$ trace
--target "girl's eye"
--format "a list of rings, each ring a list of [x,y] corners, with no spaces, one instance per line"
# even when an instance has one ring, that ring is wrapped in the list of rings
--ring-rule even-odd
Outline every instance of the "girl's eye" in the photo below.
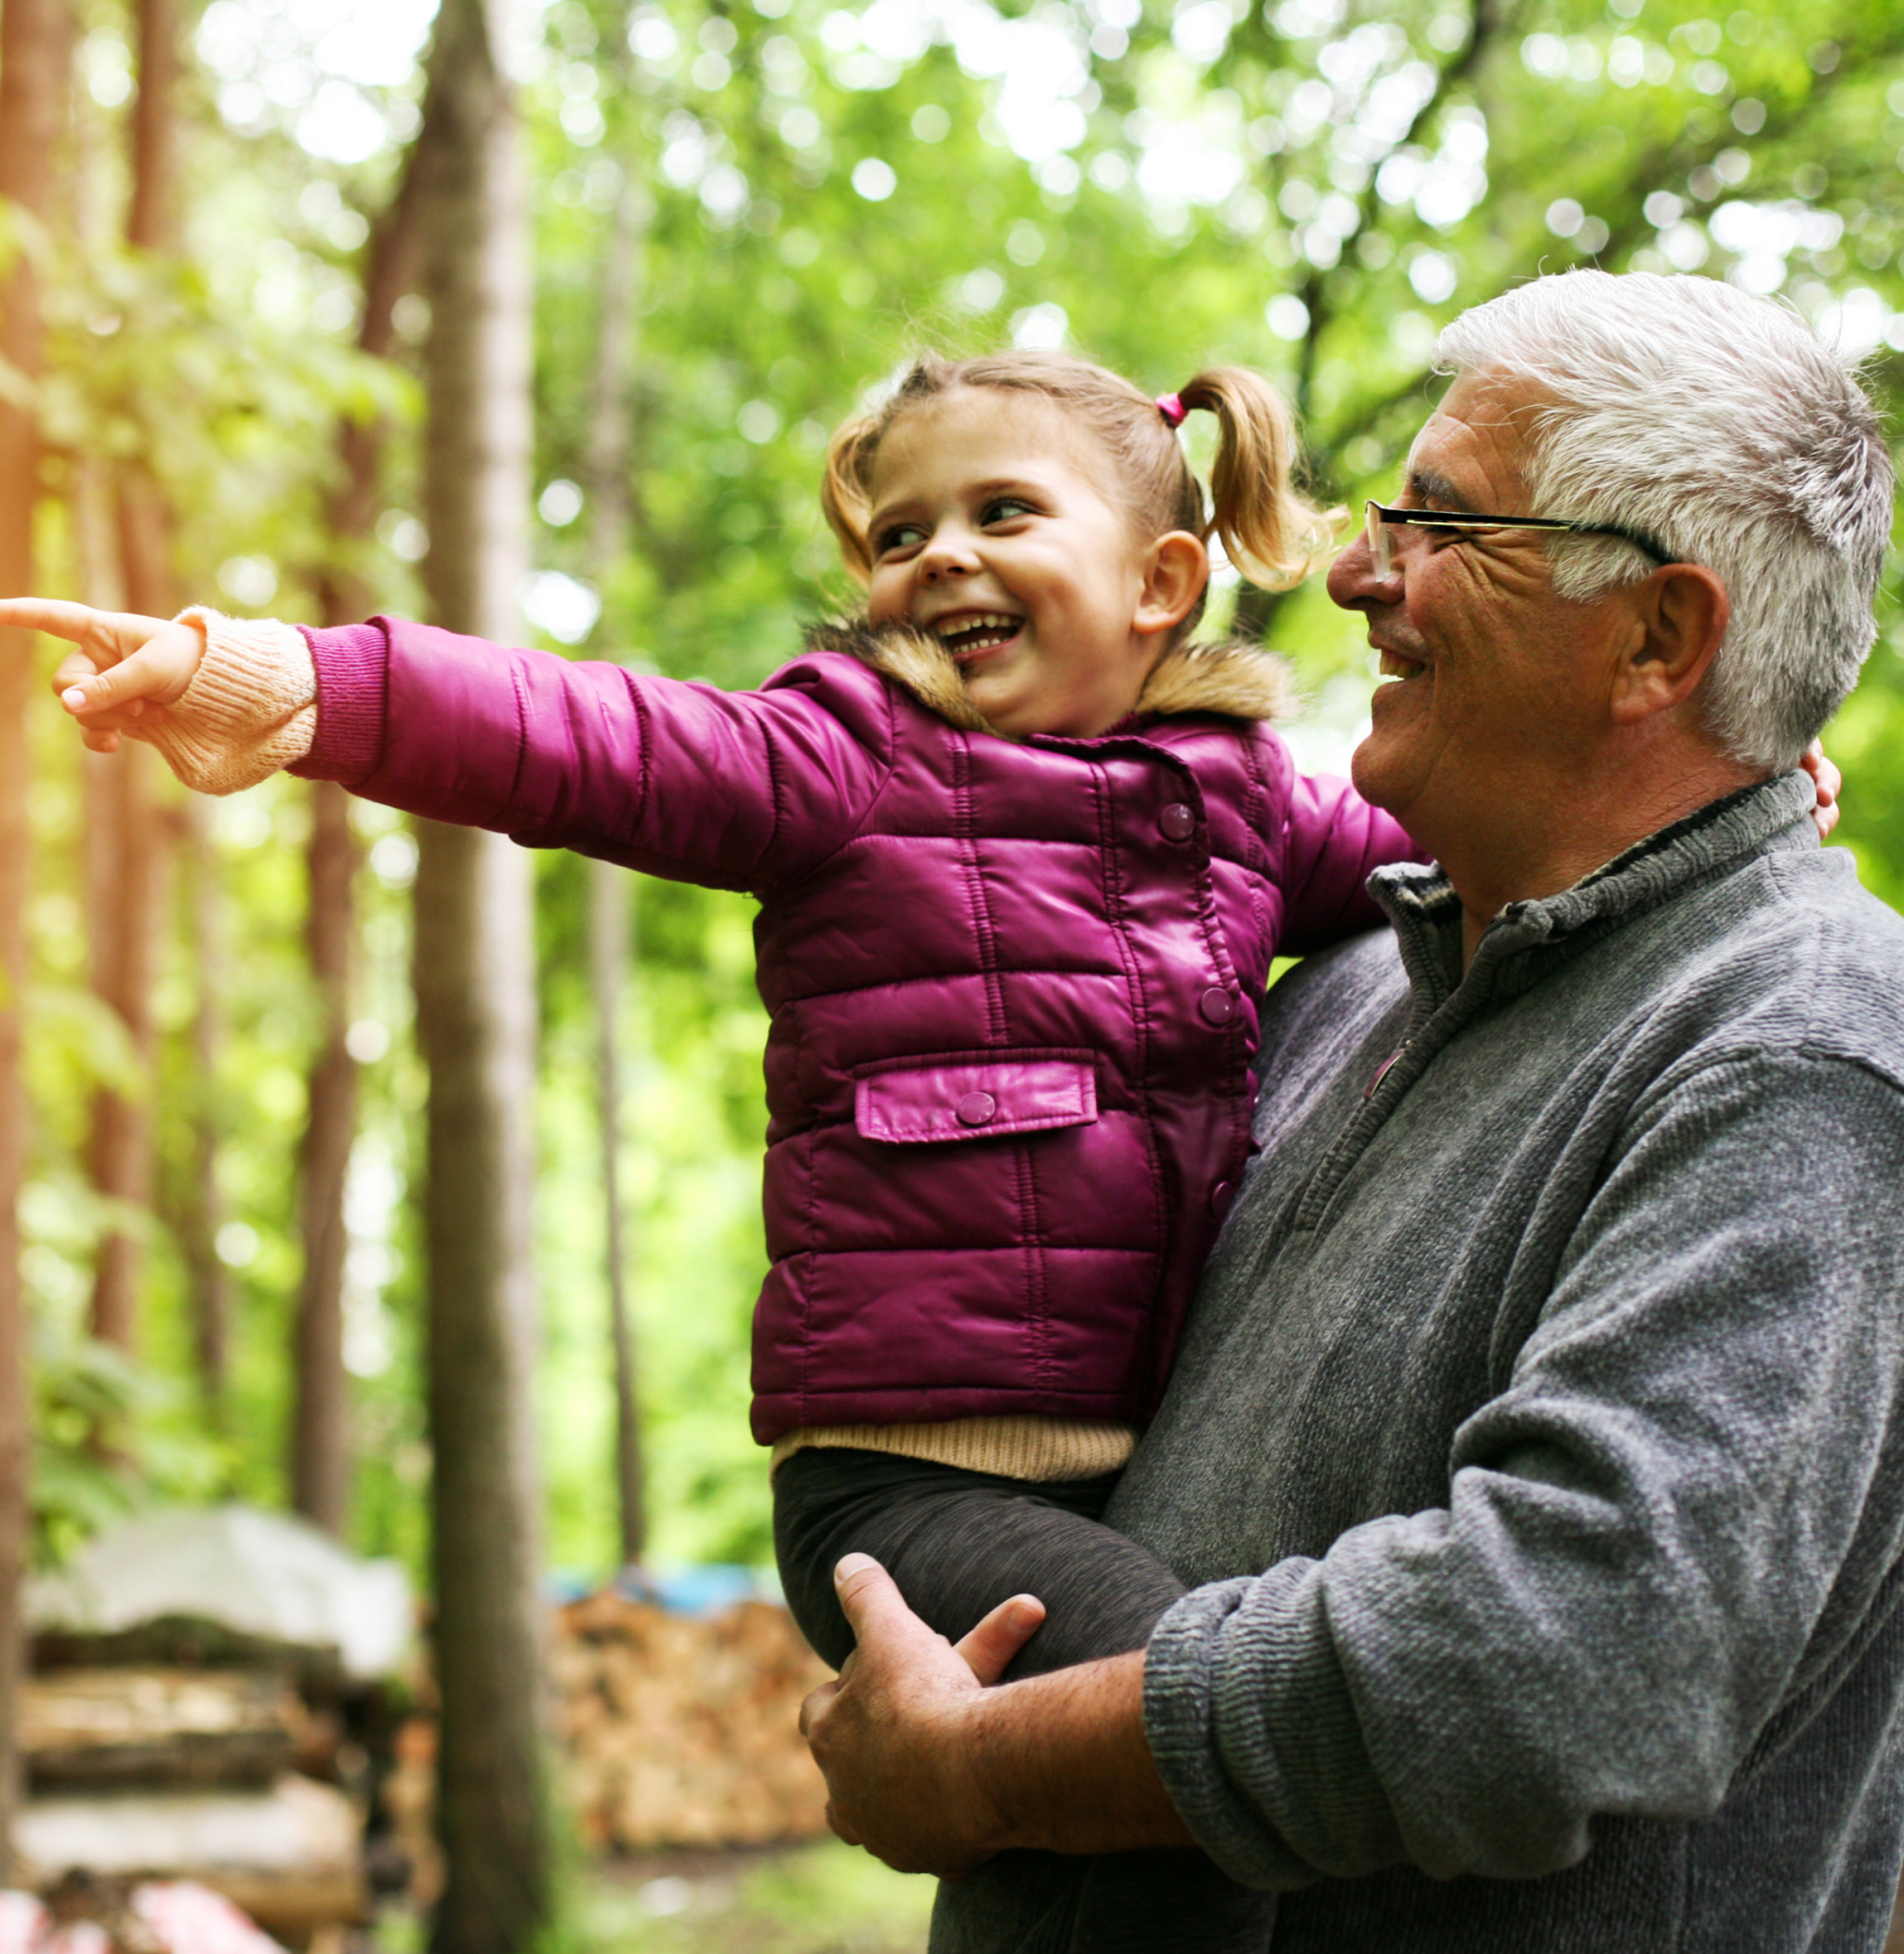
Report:
[[[1008,522],[1035,512],[1032,506],[1025,499],[1013,496],[1002,496],[994,499],[985,506],[982,517],[982,522],[986,525]]]
[[[923,537],[923,531],[914,524],[896,524],[879,533],[876,540],[877,553],[881,556],[917,547]]]

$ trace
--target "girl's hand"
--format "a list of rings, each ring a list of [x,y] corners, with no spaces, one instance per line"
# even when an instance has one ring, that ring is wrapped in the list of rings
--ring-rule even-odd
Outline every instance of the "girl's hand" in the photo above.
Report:
[[[1817,794],[1817,806],[1812,816],[1821,839],[1827,839],[1839,821],[1842,811],[1839,800],[1844,780],[1840,771],[1826,756],[1819,742],[1815,739],[1799,763],[1813,778]]]
[[[205,654],[205,639],[200,627],[133,614],[103,612],[77,603],[33,598],[0,600],[0,626],[45,632],[70,640],[78,648],[61,662],[53,679],[54,693],[78,722],[86,747],[109,753],[118,748],[121,731],[152,710],[177,703],[188,688]]]

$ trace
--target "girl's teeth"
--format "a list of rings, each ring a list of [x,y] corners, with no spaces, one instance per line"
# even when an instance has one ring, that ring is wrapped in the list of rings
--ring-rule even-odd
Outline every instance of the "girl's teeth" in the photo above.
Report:
[[[1017,633],[1021,620],[1001,615],[977,617],[941,631],[942,640],[954,652],[986,648],[1007,641]]]

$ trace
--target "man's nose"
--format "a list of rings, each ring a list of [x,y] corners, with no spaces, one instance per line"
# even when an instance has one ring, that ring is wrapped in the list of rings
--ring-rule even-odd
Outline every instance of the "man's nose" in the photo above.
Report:
[[[1366,535],[1358,535],[1339,555],[1327,574],[1327,588],[1331,601],[1343,609],[1366,611],[1395,604],[1402,599],[1403,579],[1398,568],[1392,568],[1386,576],[1379,573]]]

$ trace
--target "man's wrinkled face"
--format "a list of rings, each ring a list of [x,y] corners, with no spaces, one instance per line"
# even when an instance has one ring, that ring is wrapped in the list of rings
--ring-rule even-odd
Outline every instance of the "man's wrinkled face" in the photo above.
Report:
[[[1372,730],[1353,757],[1356,788],[1432,843],[1442,819],[1473,804],[1475,797],[1548,791],[1564,782],[1568,758],[1604,725],[1610,622],[1603,605],[1565,601],[1554,594],[1540,533],[1507,530],[1477,535],[1405,528],[1394,531],[1392,574],[1379,577],[1367,541],[1359,537],[1340,555],[1328,578],[1332,600],[1365,615],[1382,677],[1371,703]],[[1543,398],[1530,383],[1503,376],[1468,374],[1458,377],[1413,445],[1399,502],[1407,506],[1504,515],[1539,515],[1525,480],[1526,435]]]

